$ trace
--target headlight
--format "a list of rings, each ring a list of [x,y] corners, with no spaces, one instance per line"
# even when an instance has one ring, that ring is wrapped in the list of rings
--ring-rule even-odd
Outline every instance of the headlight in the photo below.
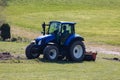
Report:
[[[38,45],[41,45],[42,40],[41,39],[38,43]]]
[[[35,40],[34,40],[32,41],[31,42],[31,43],[35,43]]]

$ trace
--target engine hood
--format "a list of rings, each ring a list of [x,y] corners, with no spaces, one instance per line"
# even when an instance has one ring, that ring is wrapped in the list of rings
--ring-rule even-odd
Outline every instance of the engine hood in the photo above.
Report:
[[[43,35],[36,38],[35,41],[38,42],[41,40],[43,41],[41,42],[47,43],[55,39],[55,36],[50,34],[48,35]]]

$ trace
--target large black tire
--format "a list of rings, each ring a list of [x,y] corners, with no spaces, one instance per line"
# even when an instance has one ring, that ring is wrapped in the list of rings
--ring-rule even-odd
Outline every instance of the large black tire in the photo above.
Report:
[[[58,59],[59,51],[57,47],[53,45],[50,45],[46,46],[43,52],[44,56],[44,58],[49,60],[50,61],[56,61]]]
[[[39,57],[40,55],[39,49],[33,44],[31,44],[27,46],[25,53],[27,58],[30,59],[34,59]]]
[[[70,56],[69,60],[70,59],[73,61],[80,62],[78,61],[83,61],[85,54],[85,47],[83,42],[79,41],[75,41],[71,44],[70,48],[69,52],[70,50],[70,52],[69,58]]]

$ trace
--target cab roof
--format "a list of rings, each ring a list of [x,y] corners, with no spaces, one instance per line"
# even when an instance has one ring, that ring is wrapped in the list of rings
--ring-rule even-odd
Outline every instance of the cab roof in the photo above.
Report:
[[[58,22],[62,24],[77,24],[75,22],[63,21],[49,21],[52,22]]]

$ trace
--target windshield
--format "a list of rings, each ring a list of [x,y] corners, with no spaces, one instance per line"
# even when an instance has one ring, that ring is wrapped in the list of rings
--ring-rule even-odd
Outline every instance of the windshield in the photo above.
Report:
[[[50,34],[59,33],[61,28],[61,24],[58,22],[50,22],[49,29],[48,30],[48,34]]]

